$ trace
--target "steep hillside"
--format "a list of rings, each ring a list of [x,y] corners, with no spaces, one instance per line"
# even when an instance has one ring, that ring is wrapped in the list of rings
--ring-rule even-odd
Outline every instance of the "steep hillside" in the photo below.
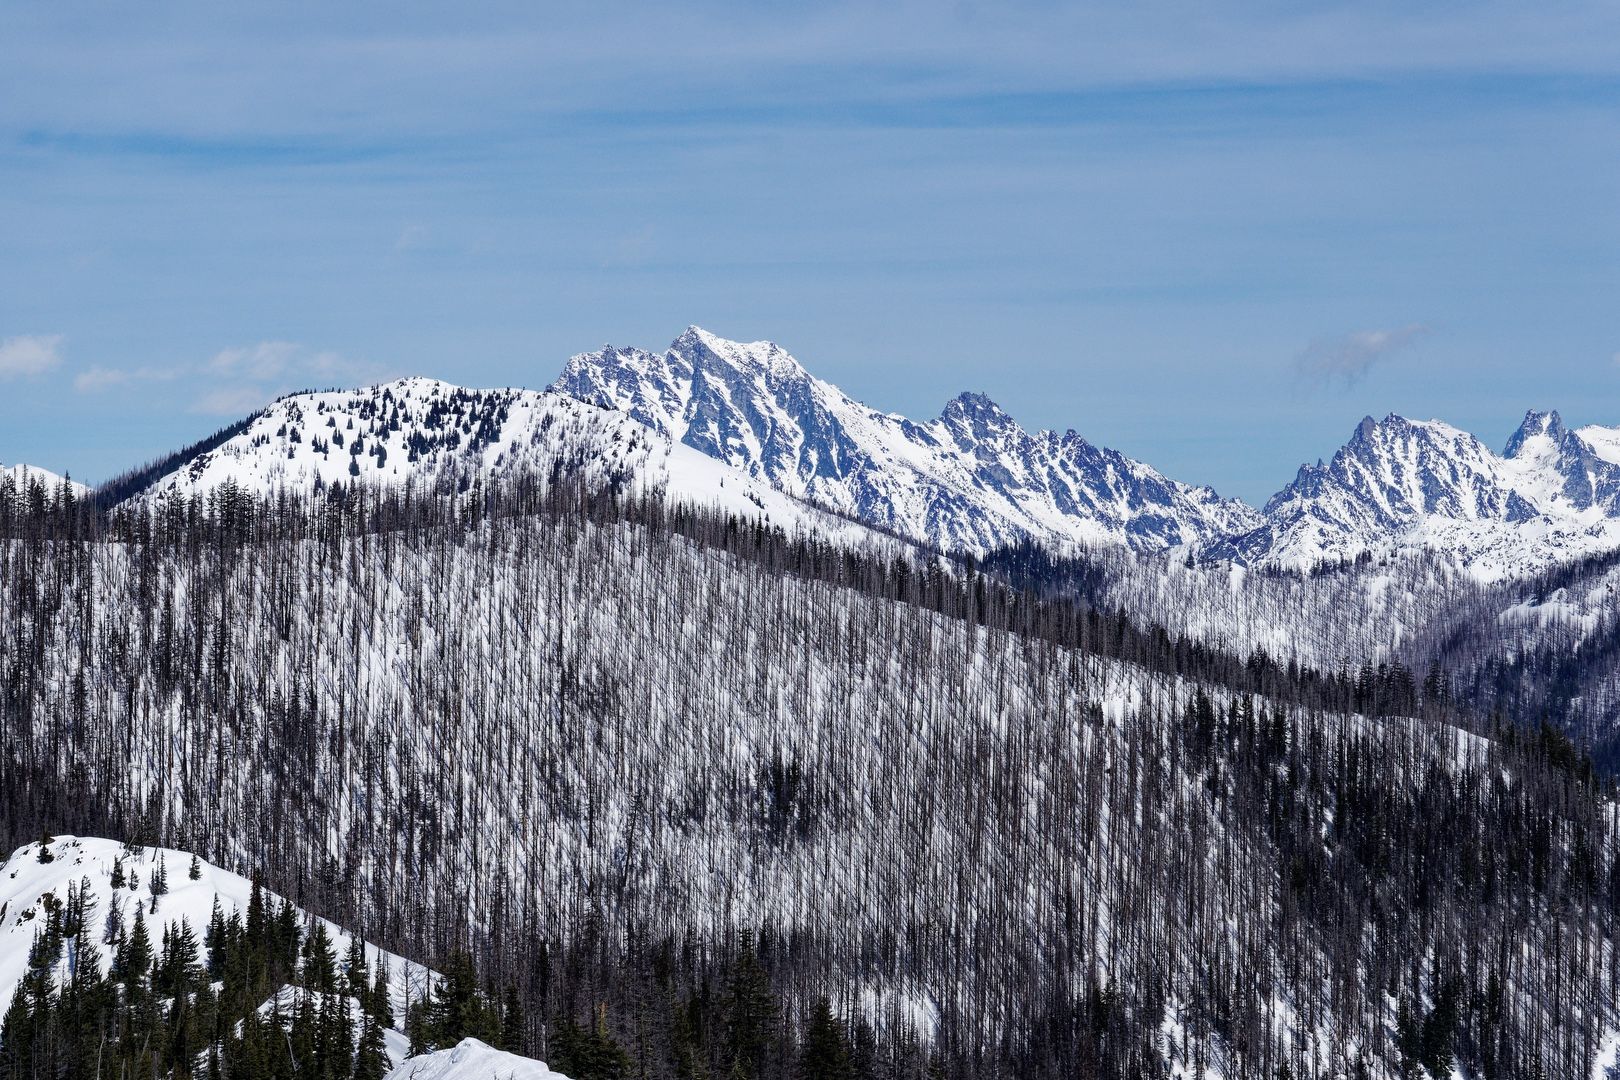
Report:
[[[15,851],[0,869],[0,990],[8,1004],[0,1021],[0,1077],[25,1078],[173,1077],[177,1080],[317,1076],[340,1080],[378,1080],[398,1066],[442,1071],[440,1060],[425,1055],[441,1047],[451,1051],[471,1032],[503,1039],[516,1018],[480,990],[464,953],[454,957],[445,976],[364,943],[358,936],[299,909],[248,880],[183,851],[91,838],[48,835]],[[515,1065],[549,1078],[536,1064],[478,1045],[485,1063]]]
[[[824,996],[850,1038],[897,1076],[959,1076],[1182,1075],[1388,1077],[1457,1060],[1497,1075],[1591,1075],[1613,1048],[1617,857],[1612,807],[1575,751],[1553,733],[1496,744],[1445,726],[1446,704],[1393,672],[1370,691],[1426,718],[1373,720],[1321,706],[1333,688],[1272,667],[1270,701],[1194,675],[1249,671],[1149,633],[1135,639],[1140,663],[1098,655],[1127,630],[1079,609],[1039,608],[979,577],[960,579],[727,522],[577,492],[540,502],[498,490],[409,503],[361,493],[169,515],[159,503],[128,508],[105,535],[32,521],[0,549],[0,669],[9,681],[0,703],[0,805],[13,831],[89,818],[193,836],[223,864],[258,864],[298,902],[423,958],[472,942],[488,979],[515,986],[524,1004],[517,1044],[562,1068],[557,1039],[611,1038],[650,1075],[677,1075],[695,1060],[711,1073],[790,1076]]]

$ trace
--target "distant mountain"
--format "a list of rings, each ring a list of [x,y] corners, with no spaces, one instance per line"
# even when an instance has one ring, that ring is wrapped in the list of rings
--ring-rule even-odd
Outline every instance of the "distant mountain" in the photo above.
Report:
[[[919,422],[860,404],[771,342],[739,343],[690,326],[662,353],[610,346],[572,357],[549,390],[467,389],[418,377],[358,390],[294,394],[170,458],[103,485],[98,494],[108,502],[211,490],[228,482],[256,492],[309,490],[354,481],[443,487],[516,472],[576,473],[594,482],[649,490],[790,527],[812,522],[829,531],[867,535],[854,521],[949,551],[986,552],[1030,539],[1055,546],[1117,544],[1142,553],[1178,552],[1208,561],[1287,570],[1426,549],[1485,581],[1523,577],[1581,557],[1620,549],[1620,428],[1566,428],[1556,412],[1530,412],[1499,455],[1474,436],[1438,420],[1364,419],[1330,462],[1307,465],[1260,510],[1185,483],[1072,432],[1028,431],[982,393],[961,393],[933,420]]]
[[[1447,554],[1482,579],[1522,576],[1574,558],[1620,548],[1620,429],[1594,427],[1568,431],[1556,412],[1531,411],[1498,456],[1473,435],[1437,420],[1415,421],[1392,414],[1380,422],[1366,417],[1329,463],[1303,466],[1293,482],[1267,501],[1263,526],[1209,546],[1206,556],[1264,565],[1304,568],[1325,561],[1410,548],[1426,548]]]
[[[1260,524],[1253,508],[1204,488],[1177,482],[1115,451],[1095,446],[1074,432],[1028,432],[983,394],[962,394],[948,404],[939,418],[921,423],[870,408],[810,374],[790,354],[771,342],[737,343],[691,326],[663,353],[611,347],[573,357],[551,389],[624,413],[676,442],[700,451],[792,495],[947,549],[985,550],[1030,537],[1050,541],[1117,541],[1145,551],[1196,545]]]
[[[197,446],[141,472],[138,483],[121,485],[118,498],[164,499],[212,491],[228,484],[259,494],[306,492],[352,482],[453,490],[478,479],[527,473],[579,475],[595,484],[663,492],[687,502],[769,520],[785,527],[815,522],[829,532],[851,528],[710,457],[668,439],[618,412],[592,407],[566,395],[522,389],[467,389],[421,377],[352,390],[292,394]]]
[[[35,482],[42,484],[46,489],[55,491],[64,481],[70,484],[76,495],[86,495],[91,490],[85,485],[68,479],[51,471],[24,464],[16,464],[9,466],[0,466],[0,483],[9,477],[20,490]]]

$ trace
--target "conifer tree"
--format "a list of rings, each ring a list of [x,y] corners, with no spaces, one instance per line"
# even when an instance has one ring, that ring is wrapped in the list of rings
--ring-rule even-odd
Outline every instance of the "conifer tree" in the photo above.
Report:
[[[367,1010],[382,1027],[391,1027],[394,1020],[390,989],[390,965],[386,958],[380,958],[377,972],[367,1002]]]
[[[160,855],[156,866],[151,873],[149,884],[151,899],[150,912],[156,914],[160,898],[168,893],[166,862],[165,856]]]
[[[303,964],[300,972],[302,985],[308,989],[323,994],[337,992],[336,977],[336,960],[325,924],[316,919],[304,939]]]
[[[827,997],[819,997],[812,1004],[799,1064],[799,1080],[852,1080],[853,1074],[850,1064],[849,1049],[843,1026],[833,1014]]]
[[[127,987],[132,986],[145,977],[153,959],[152,947],[147,929],[142,905],[137,904],[133,927],[123,944],[115,960],[115,969],[118,980]]]
[[[515,985],[508,984],[502,1009],[501,1035],[499,1047],[509,1052],[522,1054],[525,1040],[524,1032],[525,1019],[520,999]]]
[[[375,1016],[369,1013],[364,1016],[359,1043],[356,1050],[353,1074],[353,1080],[381,1080],[390,1069],[391,1063],[386,1053],[382,1027]]]
[[[774,1036],[776,1017],[776,1001],[767,976],[756,955],[753,932],[745,931],[741,934],[731,976],[728,1004],[729,1064],[733,1074],[748,1078],[760,1077]]]
[[[358,932],[350,935],[350,942],[345,956],[343,968],[343,993],[357,999],[364,1005],[371,989],[364,941]]]

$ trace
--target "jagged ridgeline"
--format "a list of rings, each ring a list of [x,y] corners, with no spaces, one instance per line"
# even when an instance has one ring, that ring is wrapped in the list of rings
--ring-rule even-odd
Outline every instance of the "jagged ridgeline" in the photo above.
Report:
[[[1447,1076],[1454,1061],[1490,1077],[1586,1076],[1615,1057],[1619,875],[1612,796],[1566,740],[1549,730],[1491,740],[1453,726],[1443,690],[1391,667],[1368,686],[1195,646],[1099,613],[1032,598],[922,555],[876,557],[753,524],[558,479],[516,477],[431,495],[332,487],[319,496],[258,501],[227,485],[207,497],[99,510],[66,494],[0,502],[1,830],[13,846],[52,828],[190,847],[399,952],[426,961],[470,947],[484,978],[521,996],[526,1052],[605,1031],[623,1052],[601,1075],[827,1075],[902,1076]]]

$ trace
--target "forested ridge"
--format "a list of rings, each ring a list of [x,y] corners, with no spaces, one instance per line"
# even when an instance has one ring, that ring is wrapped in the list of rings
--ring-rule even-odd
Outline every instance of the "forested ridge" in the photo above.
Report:
[[[1620,756],[1620,552],[1583,557],[1528,576],[1487,582],[1472,578],[1443,553],[1419,550],[1328,561],[1307,570],[1243,569],[1224,563],[1146,555],[1107,545],[1056,552],[1043,544],[1023,543],[990,552],[981,563],[994,576],[1038,596],[1127,615],[1139,625],[1164,624],[1175,634],[1226,651],[1258,651],[1364,682],[1380,665],[1445,678],[1452,718],[1484,730],[1494,714],[1522,725],[1552,724],[1587,748],[1602,769],[1613,772]]]
[[[1205,642],[929,556],[863,552],[555,474],[418,491],[338,487],[313,497],[260,499],[228,485],[206,497],[100,508],[61,491],[0,489],[1,831],[12,847],[54,829],[193,848],[386,945],[427,962],[467,951],[490,997],[512,990],[511,1045],[585,1076],[1395,1076],[1448,1075],[1453,1060],[1485,1077],[1584,1076],[1614,1045],[1620,875],[1611,792],[1577,748],[1551,726],[1514,727],[1459,707],[1450,677],[1388,662],[1323,669]]]

